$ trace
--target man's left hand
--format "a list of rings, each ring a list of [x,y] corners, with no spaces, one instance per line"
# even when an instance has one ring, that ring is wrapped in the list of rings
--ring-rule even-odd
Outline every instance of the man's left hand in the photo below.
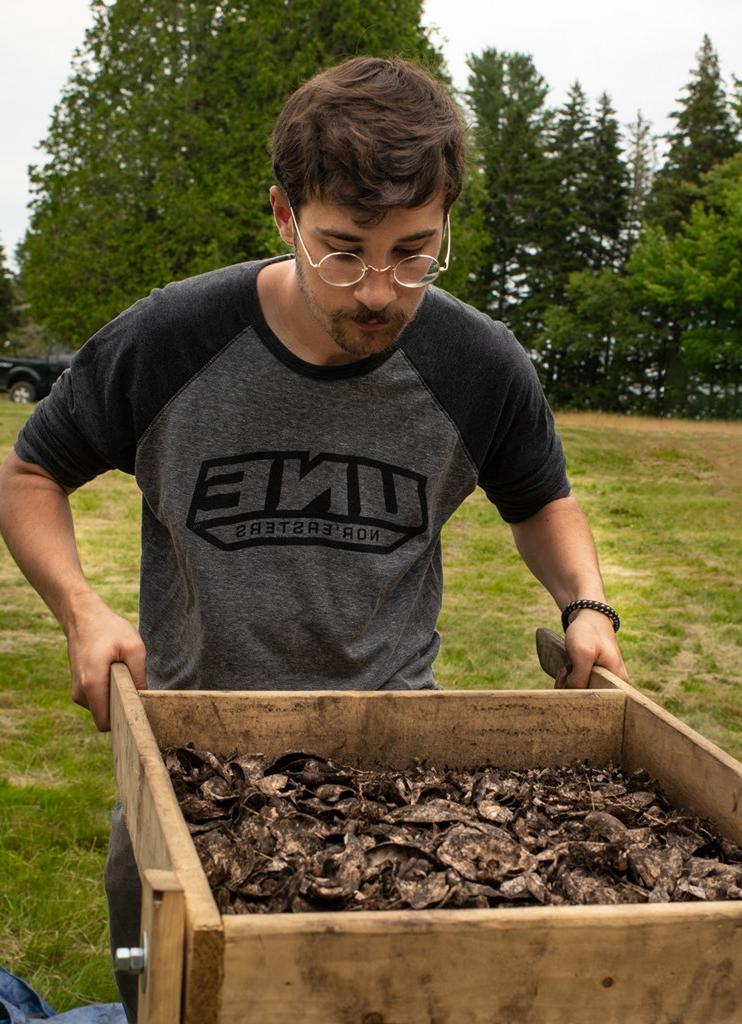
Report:
[[[593,667],[603,667],[628,682],[628,674],[617,644],[612,624],[609,618],[602,613],[582,608],[575,616],[569,626],[565,635],[566,649],[570,665],[560,670],[555,681],[555,688],[588,688]]]

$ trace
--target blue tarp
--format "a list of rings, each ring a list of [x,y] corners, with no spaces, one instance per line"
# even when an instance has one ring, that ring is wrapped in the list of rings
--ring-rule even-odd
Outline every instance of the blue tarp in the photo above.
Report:
[[[126,1024],[126,1018],[121,1003],[95,1004],[74,1009],[58,1014],[32,989],[24,982],[0,966],[0,1022],[8,1021],[12,1024],[30,1024],[35,1021],[51,1021],[55,1024]]]

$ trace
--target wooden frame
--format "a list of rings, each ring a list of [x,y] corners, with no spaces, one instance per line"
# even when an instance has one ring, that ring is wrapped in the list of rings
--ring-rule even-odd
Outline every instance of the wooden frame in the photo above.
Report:
[[[174,795],[158,747],[191,741],[225,754],[239,747],[273,754],[288,749],[307,749],[360,764],[402,765],[417,757],[459,766],[488,762],[511,766],[562,764],[582,759],[647,767],[680,803],[712,819],[723,834],[741,842],[742,766],[619,680],[594,676],[590,691],[448,691],[419,693],[305,692],[136,692],[124,666],[113,666],[111,703],[114,758],[120,794],[141,874],[154,867],[172,873],[182,889],[184,906],[183,1024],[389,1024],[693,1024],[735,1024],[742,1004],[742,903],[730,902],[612,906],[220,916]],[[140,1024],[166,1024],[146,1007],[140,1007]]]

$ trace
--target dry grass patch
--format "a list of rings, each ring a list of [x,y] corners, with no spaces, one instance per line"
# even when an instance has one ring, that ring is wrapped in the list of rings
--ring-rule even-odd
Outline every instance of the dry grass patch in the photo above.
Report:
[[[596,427],[603,430],[616,429],[625,432],[637,431],[662,433],[728,435],[742,439],[742,423],[731,421],[697,421],[626,415],[598,412],[563,411],[556,413],[555,418],[558,426]]]

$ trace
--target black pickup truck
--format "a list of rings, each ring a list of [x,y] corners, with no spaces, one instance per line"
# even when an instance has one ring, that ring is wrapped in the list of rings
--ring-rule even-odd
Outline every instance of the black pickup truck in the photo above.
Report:
[[[72,355],[55,355],[48,360],[20,357],[16,358],[6,357],[0,353],[0,391],[8,391],[11,402],[26,403],[34,402],[48,395],[54,382],[70,364]]]

